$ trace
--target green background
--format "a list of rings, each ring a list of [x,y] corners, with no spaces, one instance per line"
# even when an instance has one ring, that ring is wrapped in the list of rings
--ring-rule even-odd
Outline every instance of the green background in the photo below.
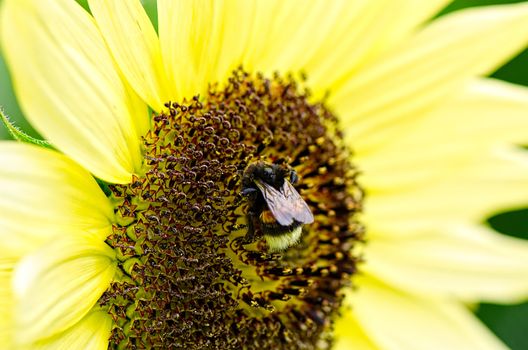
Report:
[[[507,344],[514,350],[528,350],[528,303],[510,306],[487,304],[480,305],[476,312],[477,316],[485,323]],[[37,137],[39,136],[23,118],[12,91],[5,63],[0,55],[0,104],[11,118],[16,121],[17,125],[30,134]],[[512,235],[517,237],[528,238],[528,209],[501,214],[489,219],[488,222],[497,230],[505,234]],[[526,50],[496,72],[491,76],[508,81],[528,86],[528,50]],[[456,0],[451,4],[441,14],[467,7],[507,3],[524,2],[522,1],[488,0]],[[156,22],[155,1],[145,0],[144,4],[152,19]],[[8,135],[4,129],[0,127],[0,139],[7,139]],[[86,6],[86,0],[79,0],[80,3]]]

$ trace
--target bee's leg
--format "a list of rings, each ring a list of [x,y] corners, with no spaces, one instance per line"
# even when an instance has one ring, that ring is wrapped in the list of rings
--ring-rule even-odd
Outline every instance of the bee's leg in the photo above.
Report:
[[[298,180],[298,176],[296,171],[295,170],[291,170],[290,173],[290,181],[292,184],[296,184]]]
[[[256,188],[252,187],[246,187],[248,188],[244,188],[240,193],[240,195],[245,196],[247,196],[258,191]]]
[[[254,243],[253,242],[255,238],[254,221],[254,213],[251,212],[246,215],[247,221],[247,232],[245,236],[243,237],[242,242],[243,245]]]

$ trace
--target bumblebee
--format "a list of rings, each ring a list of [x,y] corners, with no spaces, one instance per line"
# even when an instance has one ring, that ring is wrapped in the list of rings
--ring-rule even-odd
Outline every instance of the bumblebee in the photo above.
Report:
[[[250,207],[247,214],[247,220],[248,232],[245,238],[246,243],[253,241],[255,234],[255,225],[259,227],[272,253],[284,250],[298,242],[301,236],[303,224],[311,224],[314,220],[313,214],[307,204],[293,186],[292,183],[296,183],[298,178],[296,172],[287,166],[275,163],[271,164],[261,161],[248,165],[244,173],[242,181],[243,188],[241,194],[248,197],[250,201]]]

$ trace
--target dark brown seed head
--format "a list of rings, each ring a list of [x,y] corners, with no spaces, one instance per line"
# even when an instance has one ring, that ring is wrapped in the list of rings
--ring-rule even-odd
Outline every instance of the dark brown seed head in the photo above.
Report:
[[[332,347],[332,322],[338,315],[344,289],[350,286],[359,259],[350,252],[363,235],[363,229],[354,216],[360,210],[363,194],[355,179],[358,171],[350,164],[351,155],[344,145],[337,120],[322,103],[312,103],[307,92],[293,79],[276,76],[270,79],[236,70],[225,86],[212,85],[207,95],[178,103],[166,103],[166,111],[153,117],[153,128],[144,138],[146,175],[125,186],[110,186],[117,204],[116,213],[119,219],[107,241],[117,252],[120,263],[119,276],[98,302],[114,318],[115,326],[110,339],[112,349],[311,349]],[[272,163],[281,160],[297,172],[300,181],[294,186],[308,204],[315,217],[314,223],[304,227],[300,243],[281,253],[270,253],[264,240],[259,237],[252,244],[242,244],[246,231],[247,200],[241,194],[243,172],[249,164],[259,161]]]

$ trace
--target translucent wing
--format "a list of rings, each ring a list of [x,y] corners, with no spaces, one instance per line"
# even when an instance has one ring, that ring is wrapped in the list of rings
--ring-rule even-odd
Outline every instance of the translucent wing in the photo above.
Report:
[[[314,218],[309,207],[292,185],[285,179],[284,184],[280,191],[275,189],[274,187],[264,182],[257,180],[254,181],[261,192],[270,210],[277,221],[280,225],[285,226],[292,225],[295,221],[306,224],[314,222]]]
[[[308,224],[313,223],[314,219],[313,215],[308,205],[289,181],[285,180],[282,188],[282,192],[289,202],[291,207],[290,207],[293,218],[297,221],[304,224]]]

